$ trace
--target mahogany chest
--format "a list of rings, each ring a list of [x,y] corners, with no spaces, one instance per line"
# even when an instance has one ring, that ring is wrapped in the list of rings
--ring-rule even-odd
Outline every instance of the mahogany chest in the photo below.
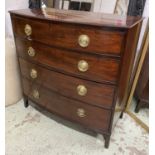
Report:
[[[122,116],[127,99],[129,90],[129,83],[135,55],[137,43],[142,21],[141,17],[122,16],[99,13],[57,10],[53,9],[28,9],[22,10],[10,11],[16,47],[21,73],[21,77],[23,89],[23,95],[26,108],[28,105],[28,100],[32,101],[43,108],[63,118],[79,124],[102,134],[105,139],[105,147],[108,148],[112,130],[116,123],[118,118]]]

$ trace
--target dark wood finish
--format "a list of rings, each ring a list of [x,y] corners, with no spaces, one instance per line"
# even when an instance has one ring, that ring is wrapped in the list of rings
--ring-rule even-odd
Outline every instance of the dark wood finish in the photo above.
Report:
[[[89,104],[100,106],[106,108],[111,108],[112,106],[115,87],[96,83],[89,81],[76,78],[69,76],[65,76],[67,75],[56,72],[50,71],[39,66],[28,62],[23,59],[19,59],[20,65],[22,68],[22,70],[21,71],[23,76],[29,79],[41,84],[43,86],[50,89],[51,90],[61,94],[62,95],[85,102]],[[76,90],[78,85],[84,85],[87,89],[87,94],[84,96],[79,96]],[[35,69],[37,71],[38,77],[34,80],[30,77],[30,73],[31,69]],[[66,82],[61,82],[64,81]]]
[[[138,113],[140,109],[145,108],[149,108],[149,83],[147,83],[147,84],[143,90],[143,94],[142,92],[141,97],[140,95],[135,109],[136,114],[137,113]]]
[[[90,2],[81,2],[81,5],[80,10],[85,11],[91,11],[92,3]]]
[[[122,118],[131,85],[130,81],[139,34],[141,26],[142,18],[138,17],[120,16],[110,15],[99,13],[69,11],[50,9],[45,9],[44,13],[40,10],[29,10],[11,11],[11,16],[17,50],[23,83],[23,92],[28,98],[37,104],[50,111],[72,121],[83,125],[102,134],[105,139],[105,147],[108,148],[110,140],[110,136],[113,128],[119,118]],[[90,37],[90,44],[85,48],[80,47],[78,44],[78,36],[84,33]],[[77,67],[77,65],[79,60],[86,60],[89,65],[89,69],[85,72],[80,72]],[[78,96],[76,88],[79,83],[87,87],[87,92],[86,96]],[[30,24],[32,27],[32,35],[28,37],[24,34],[24,28],[25,24]],[[76,109],[81,108],[86,110],[87,117],[77,117]],[[27,50],[29,46],[33,47],[37,54],[33,57],[28,57]],[[33,68],[37,70],[38,74],[37,78],[32,80],[30,76],[30,69]],[[40,95],[40,99],[35,99],[32,95],[33,89],[38,89]]]
[[[123,113],[124,115],[123,111],[120,116],[121,120],[123,117]]]
[[[80,10],[80,2],[76,1],[70,1],[69,8],[69,10]]]
[[[31,81],[31,82],[23,78],[24,93],[31,99],[39,104],[44,107],[51,111],[64,117],[70,120],[75,121],[88,127],[91,128],[95,129],[102,132],[103,130],[104,132],[108,130],[111,112],[110,111],[99,108],[85,104],[83,104],[80,102],[61,96],[56,93],[52,92],[45,88],[41,85],[37,85],[37,84]],[[77,114],[78,107],[79,108],[81,108],[85,110],[85,117],[79,117]],[[33,89],[37,89],[40,94],[40,98],[39,99],[35,99],[32,94]],[[95,112],[95,116],[94,114]]]
[[[148,50],[145,57],[142,68],[140,74],[137,85],[136,87],[134,96],[135,96],[138,102],[137,101],[137,105],[135,111],[136,112],[138,113],[141,108],[149,108],[149,50]]]
[[[119,84],[121,87],[119,87],[118,94],[118,100],[121,106],[126,104],[129,93],[131,75],[134,62],[134,58],[136,53],[136,49],[139,37],[141,25],[141,22],[135,26],[131,29],[129,29],[126,35],[126,43],[124,49],[125,50],[123,55],[122,62],[122,67],[120,75],[120,79]],[[135,36],[133,39],[133,35]]]
[[[20,36],[18,37],[26,38],[26,36],[24,32],[24,28],[26,24],[27,24],[31,25],[32,29],[31,41],[32,40],[34,40],[54,46],[59,47],[83,51],[88,51],[92,53],[96,53],[103,54],[103,53],[107,54],[111,54],[120,55],[122,43],[124,38],[124,32],[118,31],[112,30],[114,31],[108,30],[104,30],[103,28],[99,28],[97,29],[93,27],[84,26],[82,27],[78,25],[71,25],[52,22],[44,21],[33,20],[28,18],[15,17],[14,19],[15,25],[15,29],[14,31],[15,35]],[[82,35],[83,34],[88,35],[90,39],[89,47],[83,48],[78,44],[78,39],[80,35]],[[40,30],[45,30],[43,31]],[[93,36],[95,35],[96,37]]]
[[[127,15],[134,16],[142,16],[143,14],[143,12],[145,5],[146,0],[135,0],[137,1],[133,0],[130,0],[129,2]]]
[[[115,118],[111,127],[111,129],[116,125],[118,118],[120,118],[122,114],[122,110],[124,113],[125,108],[127,104],[127,102],[129,95],[131,87],[131,77],[134,64],[134,60],[136,52],[138,42],[139,38],[140,31],[142,23],[141,21],[131,29],[128,30],[126,34],[126,40],[123,48],[124,50],[124,52],[122,56],[121,67],[122,65],[120,72],[119,84],[117,92],[117,96],[115,97],[116,107],[119,109],[121,109],[119,113],[121,115],[118,115],[117,109],[114,110],[113,117],[115,117]]]
[[[79,76],[83,78],[103,83],[106,82],[113,83],[117,83],[119,70],[119,60],[105,57],[97,55],[90,55],[82,53],[72,52],[68,50],[63,50],[46,46],[37,42],[32,42],[20,40],[21,39],[16,38],[17,46],[17,51],[19,56],[40,64],[42,64],[53,68],[62,72],[69,73],[75,76]],[[89,66],[89,68],[86,72],[82,72],[78,70],[78,63],[80,60],[84,60],[88,62]],[[31,46],[35,49],[36,53],[35,57],[29,57],[28,53],[27,53],[29,45],[30,46]]]
[[[25,95],[23,95],[24,105],[26,109],[29,105],[28,101],[28,97]]]
[[[105,143],[105,148],[108,148],[109,147],[110,139],[110,135],[104,135]]]
[[[14,10],[10,11],[10,13],[18,16],[27,17],[34,19],[44,20],[49,21],[56,21],[62,23],[70,23],[84,25],[88,25],[100,27],[106,26],[107,27],[126,28],[131,28],[137,24],[138,23],[142,21],[142,17],[136,16],[138,17],[129,16],[125,16],[109,14],[98,13],[81,11],[65,10],[59,10],[51,8],[45,8],[44,10],[38,9],[30,9]]]

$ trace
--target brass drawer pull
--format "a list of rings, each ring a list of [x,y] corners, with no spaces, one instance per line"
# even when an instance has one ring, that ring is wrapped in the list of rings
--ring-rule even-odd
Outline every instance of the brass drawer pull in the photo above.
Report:
[[[36,77],[37,79],[37,70],[33,69],[31,69],[30,74],[31,78],[35,79]]]
[[[25,34],[28,36],[30,36],[32,33],[32,29],[30,25],[28,24],[26,24],[24,30]]]
[[[32,94],[35,99],[39,99],[40,98],[40,94],[39,94],[38,90],[35,89],[35,91],[34,89]]]
[[[87,93],[87,88],[83,85],[78,85],[77,87],[77,91],[78,95],[83,96],[85,96]]]
[[[35,55],[35,50],[31,47],[29,47],[28,50],[28,54],[30,57],[34,57]]]
[[[86,35],[80,35],[78,39],[78,42],[81,47],[87,47],[88,46],[90,42],[90,38]]]
[[[78,109],[77,110],[77,115],[82,118],[86,116],[85,111],[84,109],[80,108]]]
[[[78,63],[78,67],[79,71],[84,72],[86,72],[89,68],[88,62],[84,60],[80,60]]]

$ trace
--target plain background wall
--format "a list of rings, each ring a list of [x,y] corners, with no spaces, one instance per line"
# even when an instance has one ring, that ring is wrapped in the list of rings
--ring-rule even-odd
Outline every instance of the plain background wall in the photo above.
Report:
[[[94,6],[93,11],[96,12],[111,13],[111,14],[114,13],[115,6],[116,4],[116,0],[94,0]]]
[[[16,55],[14,40],[13,41],[12,27],[9,12],[8,14],[8,10],[10,10],[28,8],[28,0],[6,0],[5,11],[5,104],[8,105],[14,104],[22,98],[22,93],[20,83],[19,70],[18,63]]]
[[[102,0],[100,11],[101,12],[106,13],[110,13],[110,14],[114,13],[114,11],[116,3],[117,0]]]
[[[12,30],[10,16],[8,12],[9,10],[13,10],[20,9],[28,8],[28,0],[5,0],[5,32],[6,30],[5,34],[6,32],[6,37],[10,37],[14,36],[12,34]]]

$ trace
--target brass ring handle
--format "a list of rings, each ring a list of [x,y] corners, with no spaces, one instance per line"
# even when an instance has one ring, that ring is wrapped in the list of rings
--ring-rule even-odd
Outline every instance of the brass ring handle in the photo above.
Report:
[[[78,63],[78,67],[79,71],[84,72],[86,72],[89,68],[88,62],[84,60],[80,60]]]
[[[81,47],[83,47],[83,48],[88,46],[90,42],[90,38],[86,35],[80,35],[78,39],[78,42]]]
[[[78,108],[77,111],[77,115],[82,118],[86,116],[85,111],[84,109],[80,108]]]
[[[35,99],[39,99],[40,98],[40,94],[39,94],[38,90],[35,89],[35,91],[34,89],[32,94]]]
[[[77,87],[77,91],[78,95],[83,96],[85,96],[87,93],[87,88],[83,85],[78,85]]]
[[[30,25],[28,24],[26,24],[24,30],[25,34],[28,36],[30,36],[32,33],[32,29]]]
[[[35,79],[36,77],[37,79],[37,70],[33,69],[31,69],[30,74],[31,78]]]
[[[28,50],[28,54],[30,57],[34,57],[35,55],[35,50],[31,47],[29,47]]]

